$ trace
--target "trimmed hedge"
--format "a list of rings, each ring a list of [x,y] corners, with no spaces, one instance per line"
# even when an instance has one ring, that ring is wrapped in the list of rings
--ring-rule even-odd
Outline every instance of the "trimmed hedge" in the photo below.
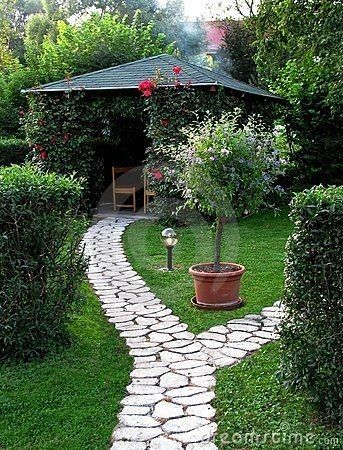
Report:
[[[66,341],[68,337],[67,325],[70,315],[81,296],[79,290],[84,271],[84,258],[79,248],[80,238],[84,228],[83,222],[76,217],[82,194],[82,186],[72,178],[42,173],[29,165],[0,168],[0,350],[0,360],[18,358],[26,360],[36,356],[42,356],[50,349]]]
[[[332,421],[340,421],[343,417],[343,363],[342,359],[343,337],[342,327],[343,315],[343,186],[326,188],[319,186],[298,194],[291,203],[291,218],[294,224],[294,231],[287,244],[286,251],[286,280],[284,301],[286,316],[281,327],[281,347],[282,351],[281,374],[285,383],[291,387],[304,389],[310,396],[327,418]]]
[[[8,166],[12,164],[20,164],[24,163],[27,156],[30,150],[28,145],[26,141],[22,139],[12,138],[0,138],[0,166]]]

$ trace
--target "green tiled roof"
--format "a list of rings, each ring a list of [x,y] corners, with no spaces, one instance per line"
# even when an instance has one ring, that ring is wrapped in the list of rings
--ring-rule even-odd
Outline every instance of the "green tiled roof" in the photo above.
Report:
[[[168,54],[161,55],[147,58],[97,71],[73,77],[68,80],[62,80],[46,84],[36,88],[29,89],[23,92],[54,92],[75,90],[98,91],[122,90],[137,89],[141,81],[154,77],[157,70],[168,78],[173,77],[173,67],[178,65],[183,69],[179,77],[180,82],[185,84],[191,82],[193,86],[221,86],[235,91],[277,99],[282,98],[263,89],[238,81],[228,75],[209,70],[188,62],[180,60]]]

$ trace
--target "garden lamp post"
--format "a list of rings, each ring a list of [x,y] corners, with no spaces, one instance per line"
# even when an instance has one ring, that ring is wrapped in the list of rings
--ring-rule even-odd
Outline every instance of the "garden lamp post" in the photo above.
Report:
[[[172,257],[173,249],[178,242],[177,235],[175,231],[171,228],[166,228],[161,232],[162,241],[167,250],[167,265],[166,269],[169,271],[173,271]]]

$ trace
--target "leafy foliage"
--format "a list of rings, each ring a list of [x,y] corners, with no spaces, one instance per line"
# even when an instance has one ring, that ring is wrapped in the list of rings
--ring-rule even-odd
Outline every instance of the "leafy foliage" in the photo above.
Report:
[[[30,97],[30,108],[24,119],[28,140],[32,153],[32,159],[44,171],[51,171],[61,174],[75,174],[79,177],[84,178],[84,204],[86,208],[95,206],[105,188],[104,167],[107,148],[106,143],[114,144],[118,137],[117,120],[123,117],[138,118],[142,115],[143,103],[135,98],[116,97],[115,102],[112,96],[102,97],[97,96],[91,97],[82,92],[72,92],[61,95],[42,95]]]
[[[6,138],[8,139],[2,138],[4,139],[0,139],[0,166],[7,166],[13,164],[20,164],[24,162],[29,152],[29,148],[26,141],[21,139],[13,138]]]
[[[343,316],[342,290],[343,286],[343,259],[341,250],[343,246],[343,187],[330,187],[326,189],[320,186],[298,194],[292,202],[291,218],[295,226],[294,231],[287,244],[286,271],[286,281],[284,301],[286,316],[281,328],[282,358],[282,375],[287,385],[307,391],[326,417],[335,420],[342,420],[343,380],[341,353],[343,342],[342,324]]]
[[[90,19],[82,22],[79,26],[71,25],[63,21],[57,22],[57,36],[46,35],[38,53],[36,45],[27,45],[27,57],[28,64],[36,73],[36,82],[47,82],[65,77],[105,68],[133,61],[144,57],[151,56],[166,52],[170,52],[172,47],[165,47],[165,34],[154,35],[154,25],[150,23],[146,25],[139,22],[139,15],[130,23],[118,16],[113,16],[106,14],[102,17],[95,13]]]
[[[67,325],[70,313],[78,302],[80,283],[83,276],[84,262],[82,253],[78,248],[83,227],[75,220],[83,188],[73,179],[52,174],[43,175],[37,170],[29,166],[13,166],[0,168],[0,287],[1,301],[0,310],[1,314],[0,333],[0,359],[19,358],[26,360],[32,357],[44,355],[49,349],[67,339]]]
[[[218,121],[210,117],[196,124],[183,131],[187,139],[186,143],[175,152],[177,161],[182,172],[183,194],[191,206],[198,208],[204,213],[209,216],[232,218],[232,216],[241,217],[247,214],[256,213],[270,191],[275,190],[275,182],[277,178],[283,171],[282,163],[272,135],[266,131],[262,124],[250,117],[245,125],[241,126],[242,120],[239,109],[231,113],[222,115]]]
[[[298,176],[301,181],[309,185],[321,182],[325,184],[340,183],[343,165],[341,148],[343,143],[342,128],[342,67],[341,62],[343,49],[341,28],[342,6],[340,1],[323,0],[294,2],[286,0],[262,0],[256,21],[257,39],[257,49],[256,62],[261,79],[274,91],[285,97],[291,104],[288,120],[292,128],[297,133],[297,142],[300,146],[300,151],[295,152],[294,159],[298,167]]]

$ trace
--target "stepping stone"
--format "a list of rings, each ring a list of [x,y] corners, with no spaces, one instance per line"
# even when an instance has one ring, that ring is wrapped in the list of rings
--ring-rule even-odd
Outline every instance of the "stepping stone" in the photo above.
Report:
[[[159,378],[155,377],[153,378],[132,378],[132,384],[143,385],[157,385],[159,382]]]
[[[194,353],[195,352],[199,352],[202,348],[202,344],[198,343],[200,342],[195,342],[191,344],[190,345],[188,340],[188,343],[189,345],[179,348],[172,348],[173,352],[184,354]],[[175,340],[174,342],[176,342]]]
[[[233,324],[230,324],[230,329],[233,331],[237,331],[252,332],[256,331],[261,327],[258,325],[254,326],[256,325],[238,324]]]
[[[257,349],[261,348],[261,345],[257,343],[249,341],[245,341],[241,342],[234,342],[230,343],[230,346],[235,348],[244,350],[249,351],[249,352],[259,350]]]
[[[152,313],[148,313],[144,314],[144,317],[153,318],[157,318],[161,319],[166,316],[170,315],[173,312],[169,309],[165,309],[163,310],[158,312]]]
[[[221,351],[222,353],[229,357],[237,359],[242,359],[246,356],[247,352],[247,351],[227,346],[226,346],[221,349]]]
[[[160,381],[160,385],[161,387],[170,388],[175,388],[182,387],[188,385],[188,379],[186,376],[171,372],[169,372],[161,376]]]
[[[157,403],[165,397],[161,394],[157,394],[143,395],[138,394],[140,395],[130,395],[124,398],[121,402],[122,405],[127,406],[125,405],[136,406],[148,406],[153,405]]]
[[[126,415],[120,414],[119,417],[120,425],[124,426],[133,427],[144,427],[148,428],[153,427],[157,427],[161,425],[160,422],[159,422],[151,417],[147,416],[139,415]]]
[[[146,450],[147,448],[147,444],[143,442],[135,442],[121,441],[117,441],[112,445],[110,450]]]
[[[215,396],[214,392],[210,391],[206,392],[205,392],[191,396],[179,397],[174,397],[173,400],[174,403],[179,404],[185,406],[199,405],[209,403],[213,400]]]
[[[238,360],[228,357],[223,357],[221,358],[217,358],[215,361],[216,366],[219,367],[224,367],[233,365],[238,362],[236,361]]]
[[[156,404],[152,415],[153,417],[163,419],[167,419],[179,417],[183,416],[184,414],[182,406],[174,404],[175,403],[164,401],[166,400],[162,400],[162,401]]]
[[[252,342],[257,343],[261,345],[264,345],[272,341],[270,339],[266,339],[257,337],[251,337],[253,338],[248,338],[250,339],[246,342]]]
[[[159,331],[164,332],[161,330],[164,330],[170,328],[174,326],[174,324],[170,322],[164,322],[158,321],[158,322],[150,327],[152,331]],[[168,332],[167,330],[166,332]]]
[[[217,430],[217,425],[213,422],[209,424],[186,433],[181,433],[171,434],[170,437],[171,438],[181,442],[185,444],[206,441],[210,440],[213,437]]]
[[[230,333],[230,330],[226,327],[222,325],[218,326],[215,326],[209,329],[209,332],[214,333],[221,334],[225,335]]]
[[[191,380],[191,384],[197,386],[209,388],[213,388],[215,386],[216,382],[216,381],[215,377],[211,375],[206,375],[208,376],[202,376],[192,377]]]
[[[174,340],[174,338],[169,334],[163,333],[153,332],[149,334],[150,341],[153,342],[161,343],[168,342]]]
[[[182,444],[173,440],[169,439],[165,437],[162,436],[152,440],[150,443],[150,450],[182,450],[183,448]]]
[[[182,331],[184,332],[173,333],[173,337],[177,339],[185,340],[193,340],[195,339],[195,335],[193,333],[186,331]]]
[[[153,367],[149,368],[145,368],[135,369],[131,372],[130,376],[133,378],[151,378],[158,377],[170,371],[165,367]]]
[[[201,366],[205,365],[204,364],[203,362],[196,360],[188,359],[185,361],[183,361],[171,364],[170,367],[173,370],[177,370],[182,369],[180,370],[187,369],[195,368]]]
[[[179,348],[189,346],[189,340],[173,340],[175,341],[165,343],[164,347],[167,349],[173,349],[173,351],[176,347],[177,349]]]
[[[186,358],[183,355],[167,351],[164,351],[160,352],[160,357],[162,361],[171,362],[175,362],[182,361]]]
[[[216,371],[215,367],[209,365],[203,364],[201,366],[192,368],[190,369],[176,369],[175,371],[183,375],[194,377],[201,376],[210,375]]]
[[[124,331],[120,333],[120,336],[124,338],[126,338],[137,337],[146,335],[151,331],[148,329],[144,329],[142,330],[134,330]]]
[[[187,445],[186,450],[218,450],[217,446],[213,443],[207,442],[203,442],[205,443],[199,443],[191,444]]]
[[[149,348],[156,348],[156,343],[155,343],[148,341],[144,338],[144,340],[139,342],[133,341],[132,343],[132,339],[130,339],[126,340],[126,344],[133,349],[140,348],[138,349]]]
[[[167,322],[165,323],[170,323],[174,324],[174,325],[166,330],[166,332],[171,333],[169,334],[180,333],[186,331],[188,327],[188,325],[184,324],[175,324],[175,322]]]
[[[163,434],[162,428],[157,427],[149,428],[127,427],[118,427],[113,434],[113,438],[116,440],[125,440],[139,442],[145,442],[149,441],[154,438]],[[136,448],[133,450],[137,450]]]
[[[159,394],[163,393],[166,389],[160,386],[152,385],[145,385],[129,384],[126,389],[128,393],[133,394],[141,395],[144,394]]]
[[[276,340],[279,338],[273,333],[262,331],[258,331],[254,333],[254,336],[263,338],[267,339]]]
[[[161,349],[161,347],[151,347],[153,348],[134,349],[130,350],[129,354],[132,356],[142,357],[147,356],[156,355]]]
[[[227,342],[226,341],[226,339],[225,335],[217,333],[211,332],[202,332],[204,333],[200,333],[197,337],[198,339],[211,340],[217,341],[223,343]]]
[[[183,387],[170,390],[166,392],[165,391],[165,396],[168,397],[185,397],[190,396],[204,392],[206,392],[206,388],[201,387],[189,386],[185,386],[187,387]]]
[[[176,323],[181,321],[179,317],[172,314],[169,315],[167,317],[167,315],[160,318],[161,321],[172,322]],[[187,326],[188,328],[188,325]]]
[[[211,405],[207,404],[205,405],[201,405],[191,406],[186,409],[186,414],[193,416],[201,417],[207,419],[212,419],[215,415],[215,410]]]
[[[227,336],[229,342],[238,342],[243,341],[247,339],[253,335],[251,334],[246,332],[238,331],[234,331]]]
[[[200,340],[201,344],[207,348],[213,349],[217,349],[223,347],[224,345],[224,343],[223,342],[219,342],[214,340]]]
[[[135,406],[137,407],[131,406],[125,406],[122,410],[120,414],[125,415],[146,415],[150,413],[150,408],[148,407],[143,407]]]
[[[149,326],[153,325],[157,323],[157,320],[152,318],[149,318],[139,317],[136,319],[136,323],[139,325]]]
[[[183,418],[172,419],[168,420],[162,427],[163,431],[167,433],[180,433],[187,432],[208,424],[209,420],[196,416],[181,417]]]

